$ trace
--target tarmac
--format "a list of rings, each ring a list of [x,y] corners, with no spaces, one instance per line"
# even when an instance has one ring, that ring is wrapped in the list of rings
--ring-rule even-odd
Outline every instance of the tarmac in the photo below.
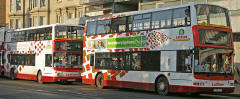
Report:
[[[216,94],[218,95],[229,96],[236,97],[240,97],[240,83],[236,84],[235,85],[235,89],[233,93],[226,93]]]

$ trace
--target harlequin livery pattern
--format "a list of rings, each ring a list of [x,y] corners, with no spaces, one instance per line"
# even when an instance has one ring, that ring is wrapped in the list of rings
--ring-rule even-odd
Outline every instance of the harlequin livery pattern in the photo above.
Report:
[[[36,65],[44,66],[43,62],[45,61],[44,58],[40,58],[44,56],[45,57],[45,54],[52,54],[52,49],[46,49],[46,47],[45,46],[50,44],[51,45],[52,45],[52,41],[30,41],[28,42],[23,42],[11,43],[7,43],[5,44],[6,52],[6,57],[11,55],[12,54],[20,54],[24,55],[33,54],[35,55],[35,59],[37,59],[42,62],[41,63],[35,62],[35,66]],[[6,67],[5,65],[4,71],[6,76],[10,77],[10,73],[11,69],[14,69],[17,74],[17,77],[20,78],[24,77],[26,77],[22,75],[28,74],[29,76],[36,75],[36,73],[33,73],[38,71],[34,70],[36,71],[32,70],[33,71],[25,70],[34,67],[32,66],[16,65],[12,65],[9,61],[8,59],[6,62]],[[31,77],[31,80],[35,80],[35,78]],[[42,54],[43,56],[40,55]],[[34,68],[37,69],[39,68]],[[24,79],[26,78],[22,78]]]
[[[150,46],[151,49],[157,48],[156,47],[161,45],[162,44],[163,44],[169,40],[169,38],[166,34],[154,31],[150,30],[151,31],[147,31],[147,45]]]

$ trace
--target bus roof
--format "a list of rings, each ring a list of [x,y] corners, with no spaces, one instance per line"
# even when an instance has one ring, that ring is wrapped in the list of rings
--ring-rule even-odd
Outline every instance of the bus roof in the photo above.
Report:
[[[121,13],[117,13],[103,17],[99,16],[100,17],[93,19],[95,18],[91,19],[88,19],[87,22],[89,21],[93,21],[102,20],[115,18],[120,17],[134,15],[148,13],[158,11],[172,9],[184,7],[191,6],[199,4],[213,5],[214,4],[203,3],[197,2],[199,3],[193,2],[189,2],[189,3],[181,5],[174,6],[162,8],[158,8],[149,10],[135,11]],[[219,5],[215,5],[213,6],[217,6]],[[220,5],[219,7],[221,7]],[[224,8],[223,6],[222,8]],[[227,9],[226,7],[225,9]]]
[[[85,27],[81,25],[67,24],[51,24],[49,25],[45,25],[41,26],[31,27],[19,29],[13,30],[16,31],[22,31],[26,30],[37,29],[50,27],[57,26],[78,26]]]

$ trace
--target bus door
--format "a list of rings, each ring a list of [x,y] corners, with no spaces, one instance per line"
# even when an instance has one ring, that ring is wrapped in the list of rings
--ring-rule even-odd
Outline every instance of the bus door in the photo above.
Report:
[[[160,70],[163,71],[172,72],[176,72],[176,58],[177,54],[176,51],[161,51],[161,65]]]
[[[52,54],[45,54],[45,61],[44,72],[45,74],[49,74],[54,73],[52,71],[53,63]]]

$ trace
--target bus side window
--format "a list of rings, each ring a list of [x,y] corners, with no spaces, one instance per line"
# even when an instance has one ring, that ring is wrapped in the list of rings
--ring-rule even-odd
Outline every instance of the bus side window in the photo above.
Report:
[[[128,16],[127,19],[127,30],[125,31],[129,32],[132,31],[132,16]]]
[[[189,26],[191,22],[189,21],[191,21],[190,18],[190,8],[189,7],[185,7],[183,8],[178,8],[173,10],[173,26],[176,27],[185,26]]]
[[[45,67],[51,67],[52,63],[52,54],[45,54]]]
[[[100,20],[102,21],[98,21],[97,24],[97,34],[103,34],[110,33],[111,20]]]
[[[46,32],[45,28],[40,29],[38,30],[39,36],[39,40],[44,40],[45,36],[45,32]]]
[[[146,13],[144,14],[135,15],[133,18],[133,31],[136,30],[141,30],[150,29],[151,24],[150,26],[151,21],[150,23],[151,17],[151,13]]]
[[[31,60],[31,66],[35,66],[35,54],[30,54]]]
[[[91,21],[93,22],[88,22],[87,25],[87,35],[95,35],[96,34],[97,22],[98,21]]]
[[[153,12],[152,17],[152,28],[167,28],[171,27],[171,22],[172,14],[172,10],[165,10],[163,11]]]
[[[139,53],[132,53],[132,69],[135,70],[141,70],[141,54]]]
[[[125,32],[126,30],[126,17],[122,17],[120,18],[116,18],[112,19],[111,26],[111,33],[121,32]]]
[[[177,51],[177,71],[180,72],[191,72],[192,70],[192,65],[193,57],[192,59],[193,56],[192,51],[186,50],[181,50]]]
[[[90,66],[95,66],[94,61],[95,59],[93,58],[95,58],[93,53],[92,55],[91,53],[90,58]]]
[[[45,40],[51,40],[52,38],[52,27],[48,27],[47,29],[46,27],[45,34]]]

